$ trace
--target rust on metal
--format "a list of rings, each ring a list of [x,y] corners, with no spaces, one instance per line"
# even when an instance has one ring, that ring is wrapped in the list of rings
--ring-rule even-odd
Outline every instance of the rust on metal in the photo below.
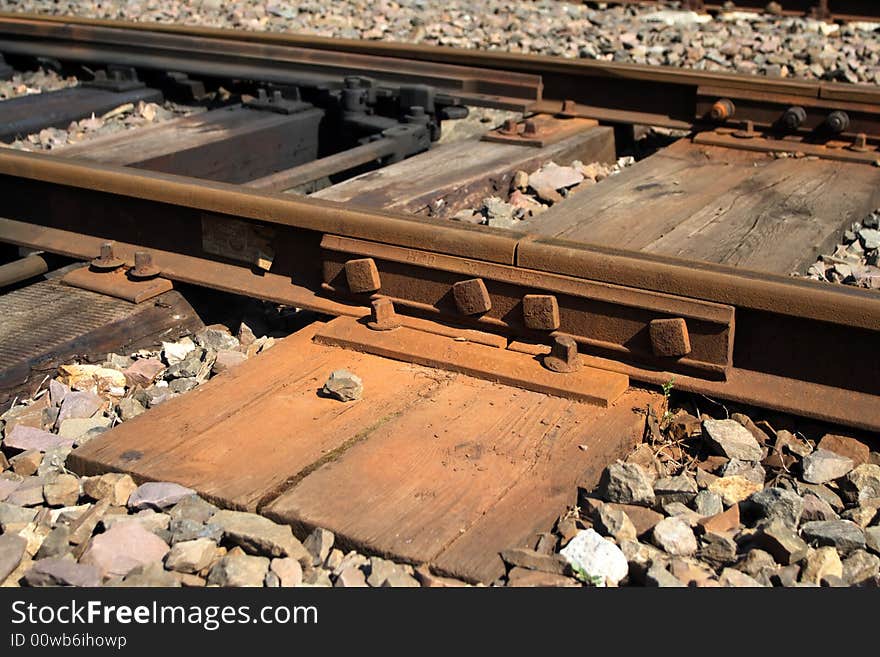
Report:
[[[367,323],[368,329],[384,331],[393,330],[399,328],[401,324],[394,307],[393,303],[389,298],[381,297],[371,301],[371,314]]]
[[[453,284],[452,288],[456,306],[461,313],[467,315],[475,315],[485,313],[492,309],[492,305],[491,300],[483,279],[475,278],[462,281],[458,281]]]
[[[481,139],[485,141],[530,146],[541,148],[564,140],[584,130],[589,129],[598,125],[597,120],[574,117],[567,118],[561,113],[556,115],[543,113],[539,113],[520,122],[508,119],[498,128],[485,133]]]
[[[134,254],[134,266],[129,270],[128,275],[135,280],[150,279],[158,276],[162,272],[153,262],[151,253],[146,251],[136,251]]]
[[[112,243],[107,242],[102,244],[100,248],[100,252],[98,256],[91,260],[91,265],[94,269],[102,271],[111,271],[120,268],[124,263],[121,259],[115,256]]]
[[[693,137],[693,143],[767,153],[788,153],[798,156],[810,156],[829,160],[858,163],[875,166],[880,159],[880,150],[874,145],[862,139],[856,141],[857,148],[835,148],[836,143],[814,143],[795,137],[781,138],[753,130],[749,134],[726,131],[722,128],[711,132],[701,132]]]
[[[608,370],[588,367],[568,369],[569,376],[560,376],[543,367],[531,357],[505,349],[494,348],[468,342],[459,342],[446,337],[405,328],[392,332],[371,331],[361,323],[349,318],[336,318],[317,332],[314,339],[321,344],[340,346],[389,358],[443,369],[482,379],[606,407],[626,391],[629,384],[628,377]]]
[[[72,270],[60,279],[64,284],[132,302],[138,304],[163,294],[173,289],[173,284],[169,279],[153,277],[141,280],[132,280],[121,270],[98,272],[92,271],[87,267]]]
[[[346,261],[344,267],[345,275],[349,290],[355,294],[368,293],[378,291],[381,287],[381,279],[375,261],[371,258],[359,258]]]
[[[554,372],[561,373],[570,373],[578,371],[581,365],[579,356],[577,343],[573,337],[565,335],[555,335],[551,347],[550,353],[544,356],[542,363],[546,368]]]
[[[652,320],[649,327],[652,346],[655,355],[662,357],[672,357],[676,358],[688,355],[691,350],[689,335],[686,320],[682,318],[669,318]]]
[[[523,317],[526,328],[537,330],[555,330],[559,328],[560,321],[558,301],[554,295],[548,295],[528,294],[523,296]]]

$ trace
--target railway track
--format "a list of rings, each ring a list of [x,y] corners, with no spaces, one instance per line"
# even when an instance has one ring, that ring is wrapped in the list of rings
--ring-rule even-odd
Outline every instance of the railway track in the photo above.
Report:
[[[72,295],[100,295],[131,307],[176,305],[177,330],[187,315],[175,286],[208,288],[312,311],[321,317],[264,356],[75,450],[71,461],[83,475],[119,469],[146,480],[177,480],[225,506],[262,512],[297,529],[330,525],[345,542],[415,562],[430,561],[449,574],[488,582],[499,574],[498,549],[525,540],[560,514],[578,483],[592,479],[638,440],[661,385],[868,432],[879,431],[880,297],[873,291],[791,278],[878,204],[880,91],[867,87],[396,44],[0,14],[0,52],[12,68],[42,61],[93,80],[72,95],[37,97],[0,103],[0,115],[24,117],[6,137],[55,126],[143,98],[179,98],[208,107],[203,114],[46,153],[0,150],[0,242],[40,253],[2,267],[7,285],[56,267],[52,257],[93,264],[64,274]],[[447,220],[475,199],[509,188],[515,171],[555,158],[611,160],[638,140],[639,126],[656,126],[682,134],[672,145],[509,230]],[[521,113],[482,140],[436,145],[445,123],[465,116],[470,106]],[[350,413],[313,394],[319,377],[344,366],[360,372],[371,394]],[[121,328],[125,345],[172,328],[158,310]],[[47,355],[34,343],[11,363],[4,381],[38,383],[21,370]],[[108,345],[83,333],[53,347],[57,353]],[[581,422],[593,427],[587,458],[574,459]],[[361,514],[365,486],[386,496],[375,513]],[[510,459],[468,470],[488,446]],[[31,331],[26,314],[3,339],[9,344]],[[408,439],[429,427],[438,442],[429,449]],[[430,503],[399,502],[414,485]],[[511,518],[527,499],[533,513]]]
[[[876,21],[878,17],[876,4],[865,0],[787,0],[777,3],[781,14],[796,16],[807,16],[823,20],[856,21]],[[731,5],[735,10],[761,12],[766,11],[769,3],[758,0],[739,0],[735,3],[709,2],[702,0],[684,0],[681,4],[682,8],[698,11],[716,11],[729,10]],[[625,4],[648,5],[660,3],[664,0],[613,0],[615,4]]]

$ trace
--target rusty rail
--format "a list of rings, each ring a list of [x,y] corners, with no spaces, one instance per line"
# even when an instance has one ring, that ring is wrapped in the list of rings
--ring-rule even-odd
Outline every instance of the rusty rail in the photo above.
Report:
[[[807,16],[823,20],[859,21],[875,21],[880,19],[880,9],[875,1],[871,0],[781,0],[779,4],[783,15]],[[731,11],[731,3],[734,10],[760,12],[764,12],[768,4],[765,0],[737,0],[733,3],[698,0],[684,0],[681,4],[683,9],[698,11]],[[667,4],[667,0],[610,0],[610,4],[625,4],[646,5]]]
[[[853,139],[863,132],[872,143],[880,140],[880,90],[876,86],[771,78],[620,63],[490,51],[468,50],[400,43],[334,39],[301,35],[240,31],[150,23],[129,23],[65,17],[44,17],[0,13],[0,52],[56,57],[72,61],[100,63],[110,60],[141,68],[179,71],[196,75],[247,78],[293,84],[357,70],[390,85],[404,80],[428,82],[466,103],[542,111],[562,111],[611,123],[656,125],[682,129],[698,125],[739,124],[747,120],[762,128],[778,123],[788,109],[804,107],[807,114],[796,129],[804,134],[823,126],[832,112],[847,112],[850,125],[836,136]],[[729,97],[737,99],[735,114],[719,118],[711,113],[715,103]]]
[[[0,197],[5,199],[0,235],[2,241],[84,259],[95,257],[104,241],[115,240],[117,255],[132,264],[135,250],[148,250],[165,277],[339,315],[363,316],[376,296],[391,298],[403,314],[502,335],[508,339],[548,345],[557,335],[571,335],[594,364],[657,384],[674,378],[676,387],[871,430],[880,430],[880,353],[875,349],[880,333],[880,296],[859,289],[823,287],[810,282],[663,257],[561,242],[513,232],[358,209],[334,203],[163,174],[81,162],[40,154],[0,152]],[[655,335],[654,326],[672,326],[674,340]],[[675,343],[688,345],[679,352],[666,350]],[[556,312],[532,312],[535,304]]]

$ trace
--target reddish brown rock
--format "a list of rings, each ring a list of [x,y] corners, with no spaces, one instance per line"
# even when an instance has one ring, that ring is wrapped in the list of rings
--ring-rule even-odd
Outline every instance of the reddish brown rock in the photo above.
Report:
[[[820,441],[817,447],[823,449],[830,451],[842,456],[850,458],[856,466],[863,464],[868,463],[870,458],[870,448],[862,442],[853,438],[832,434],[826,434]]]
[[[702,527],[705,533],[723,534],[736,529],[741,525],[739,509],[738,504],[734,504],[724,512],[708,517],[697,520],[698,525]]]

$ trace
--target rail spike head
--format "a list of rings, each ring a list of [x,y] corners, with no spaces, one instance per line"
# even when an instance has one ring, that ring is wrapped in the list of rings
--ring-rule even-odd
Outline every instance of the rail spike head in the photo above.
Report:
[[[551,352],[544,357],[542,362],[545,367],[553,372],[564,373],[570,373],[576,371],[580,368],[580,362],[577,343],[573,337],[565,334],[555,335],[551,348]]]
[[[386,331],[393,330],[399,328],[401,324],[398,316],[395,310],[392,300],[386,297],[380,297],[372,301],[371,306],[371,315],[367,325],[371,330]]]
[[[115,256],[112,243],[106,242],[101,245],[99,256],[95,258],[91,261],[91,267],[98,270],[109,271],[117,269],[124,264],[123,260]]]

